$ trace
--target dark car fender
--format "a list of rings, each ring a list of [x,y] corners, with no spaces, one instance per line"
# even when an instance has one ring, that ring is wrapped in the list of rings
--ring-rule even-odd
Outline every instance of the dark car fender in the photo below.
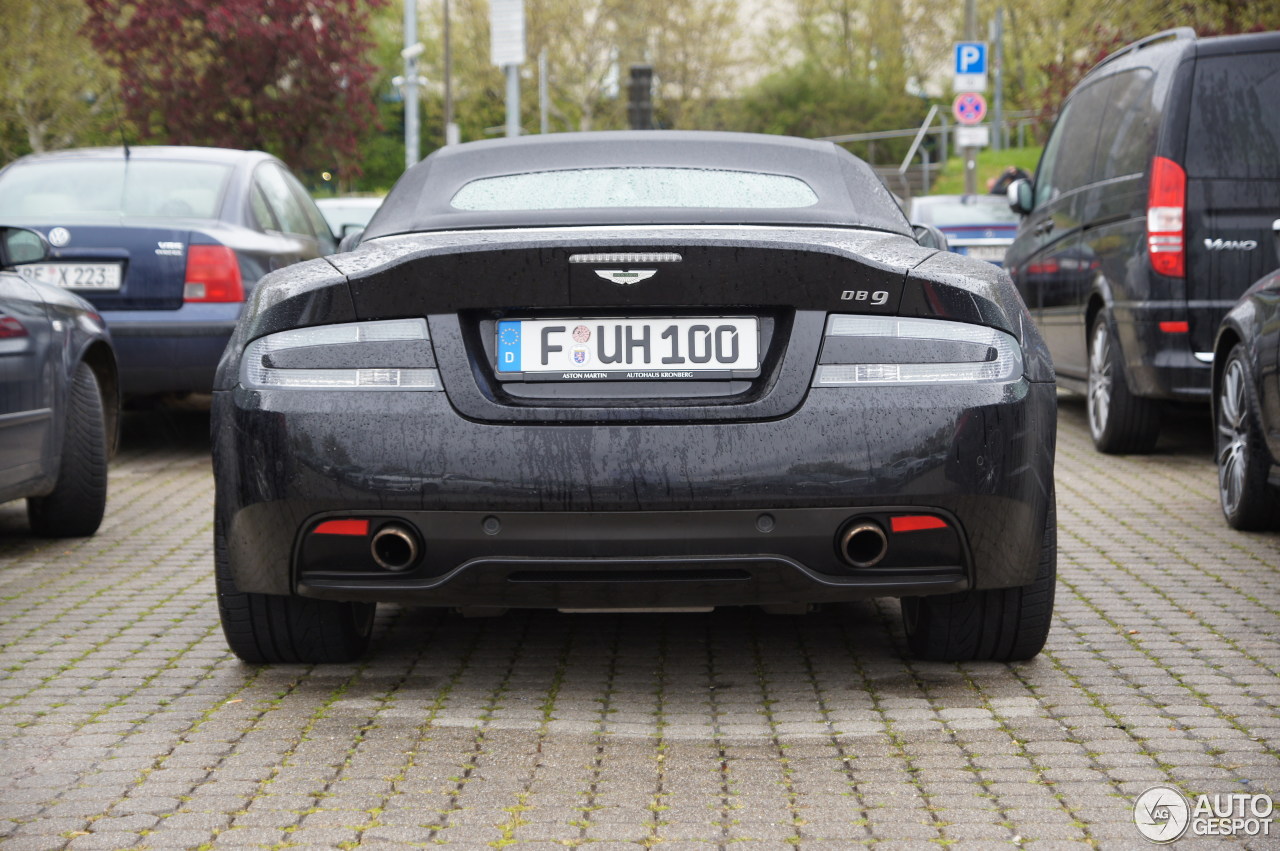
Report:
[[[937,252],[910,270],[900,309],[900,315],[927,318],[943,318],[1000,328],[1012,334],[1023,346],[1026,374],[1029,381],[1051,383],[1056,380],[1050,353],[1025,304],[1006,271],[987,262],[974,260],[949,252]]]
[[[1223,319],[1215,336],[1211,397],[1215,422],[1218,412],[1218,401],[1226,358],[1235,344],[1243,342],[1248,364],[1257,384],[1251,389],[1262,396],[1255,401],[1264,418],[1263,430],[1272,445],[1273,456],[1280,457],[1280,446],[1272,435],[1280,426],[1280,379],[1280,325],[1275,320],[1280,314],[1280,270],[1259,280],[1246,291]]]
[[[249,298],[215,372],[213,390],[226,390],[234,388],[237,382],[239,364],[245,345],[261,336],[279,331],[315,325],[356,321],[357,317],[346,276],[336,270],[326,257],[300,263],[268,274],[258,284]]]
[[[58,372],[58,379],[50,383],[52,398],[46,401],[54,411],[66,411],[75,372],[81,362],[87,363],[97,379],[103,404],[105,433],[109,455],[114,453],[118,441],[119,425],[120,395],[117,366],[109,332],[100,316],[89,303],[71,292],[50,287],[41,287],[41,296],[51,323],[62,324],[62,345],[48,366]],[[65,435],[66,416],[54,418],[50,454],[43,468],[47,471],[44,490],[53,488],[60,473],[62,447]]]

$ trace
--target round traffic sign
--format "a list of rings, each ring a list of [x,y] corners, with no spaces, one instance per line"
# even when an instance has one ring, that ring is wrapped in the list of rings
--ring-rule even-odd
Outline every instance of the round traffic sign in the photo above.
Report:
[[[986,116],[987,105],[984,97],[978,93],[963,93],[957,95],[953,103],[952,110],[954,116],[959,123],[966,125],[979,124]]]

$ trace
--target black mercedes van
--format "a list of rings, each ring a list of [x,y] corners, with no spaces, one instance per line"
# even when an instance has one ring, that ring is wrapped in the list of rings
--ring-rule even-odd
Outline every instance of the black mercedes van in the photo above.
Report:
[[[1032,181],[1020,181],[1009,188],[1010,204],[1024,216],[1005,263],[1051,348],[1060,386],[1086,393],[1091,434],[1100,452],[1150,451],[1158,438],[1162,400],[1209,401],[1213,340],[1220,320],[1249,284],[1280,264],[1273,231],[1280,227],[1280,32],[1199,39],[1190,28],[1159,33],[1123,48],[1093,68],[1063,104]]]

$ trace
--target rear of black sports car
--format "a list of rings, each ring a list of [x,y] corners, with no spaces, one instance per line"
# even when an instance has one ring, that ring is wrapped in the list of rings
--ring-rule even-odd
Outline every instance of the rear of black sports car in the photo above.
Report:
[[[1032,657],[1043,645],[1052,608],[1055,555],[1052,476],[1056,412],[1052,365],[1006,274],[989,264],[918,246],[895,211],[855,227],[824,206],[832,193],[861,191],[877,214],[893,201],[854,158],[813,143],[713,134],[593,134],[588,144],[480,143],[474,156],[432,157],[405,175],[357,251],[294,267],[263,280],[220,365],[213,416],[219,601],[228,643],[247,661],[340,661],[364,651],[375,602],[472,609],[651,610],[743,605],[798,607],[878,596],[900,596],[912,651],[931,659],[1015,659]],[[742,170],[765,154],[764,172],[804,179],[822,200],[801,209],[644,208],[620,214],[595,208],[513,213],[491,199],[468,208],[464,190],[514,155],[527,153],[542,174],[622,162],[661,169]],[[826,184],[820,170],[829,160],[838,176]]]

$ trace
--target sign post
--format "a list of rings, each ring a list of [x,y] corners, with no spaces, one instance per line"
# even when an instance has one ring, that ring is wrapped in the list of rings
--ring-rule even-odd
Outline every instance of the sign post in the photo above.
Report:
[[[986,90],[987,82],[987,69],[988,45],[984,42],[958,42],[955,46],[955,78],[954,87],[956,92],[981,92]]]
[[[490,7],[491,39],[491,62],[503,68],[506,76],[506,133],[508,137],[520,135],[520,107],[519,66],[525,62],[525,24],[523,0],[491,0]]]
[[[405,0],[404,9],[404,49],[401,53],[404,63],[404,85],[405,163],[406,171],[420,160],[420,127],[418,85],[418,56],[422,52],[419,46],[417,32],[417,11],[416,0]]]
[[[986,89],[988,51],[986,42],[967,40],[956,43],[954,47],[954,89],[957,95],[953,105],[953,114],[961,126],[957,131],[956,140],[965,164],[965,194],[977,194],[976,164],[976,143],[980,138],[974,125],[980,124],[986,113],[986,101],[980,93]],[[976,5],[974,0],[967,0],[965,35],[968,40],[976,37]]]

